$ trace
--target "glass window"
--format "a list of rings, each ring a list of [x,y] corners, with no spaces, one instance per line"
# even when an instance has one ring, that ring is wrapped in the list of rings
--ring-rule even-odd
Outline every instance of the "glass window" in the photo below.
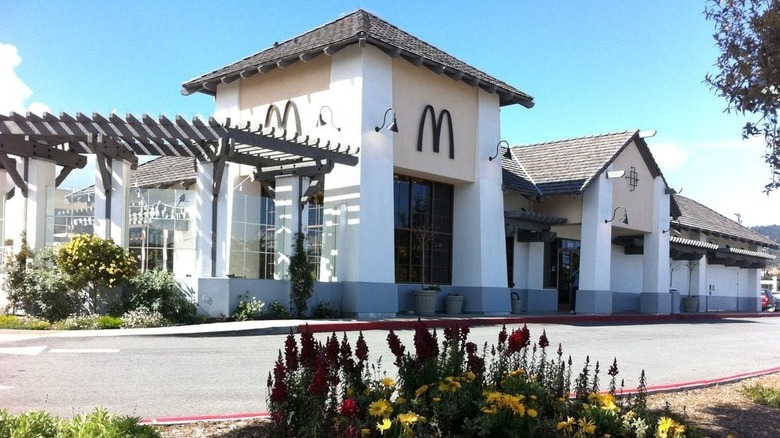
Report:
[[[232,227],[230,247],[229,275],[237,277],[247,278],[274,279],[274,256],[275,246],[274,237],[275,223],[274,200],[263,190],[261,196],[238,193],[234,194],[234,203],[232,219]]]
[[[451,284],[452,278],[452,235],[453,185],[446,184],[398,175],[394,175],[395,252],[395,272],[396,282],[403,283]]]

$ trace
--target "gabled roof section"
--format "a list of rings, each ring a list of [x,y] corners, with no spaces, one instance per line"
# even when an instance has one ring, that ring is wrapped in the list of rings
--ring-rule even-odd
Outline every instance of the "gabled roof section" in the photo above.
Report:
[[[780,244],[736,222],[689,198],[684,197],[678,194],[672,194],[673,197],[680,209],[681,215],[671,224],[673,228],[698,231],[717,236],[721,236],[773,249],[780,249]]]
[[[299,61],[305,62],[322,54],[331,55],[351,44],[369,44],[377,47],[392,57],[401,57],[417,66],[423,65],[439,74],[445,74],[454,79],[499,95],[501,105],[519,104],[529,108],[534,105],[533,97],[459,60],[370,13],[358,8],[357,11],[298,36],[281,43],[275,43],[272,47],[214,71],[205,74],[184,83],[182,93],[187,95],[199,92],[215,95],[218,83],[229,83],[241,78],[247,78],[259,73],[265,73],[278,67],[282,68]]]
[[[504,158],[502,164],[504,172],[504,186],[526,195],[532,195],[527,185],[521,185],[518,181],[530,182],[534,185],[538,196],[577,194],[584,192],[594,179],[604,171],[629,144],[636,143],[638,149],[653,177],[662,176],[660,169],[652,156],[646,143],[639,135],[639,131],[625,131],[614,133],[520,146],[510,148],[513,159]]]

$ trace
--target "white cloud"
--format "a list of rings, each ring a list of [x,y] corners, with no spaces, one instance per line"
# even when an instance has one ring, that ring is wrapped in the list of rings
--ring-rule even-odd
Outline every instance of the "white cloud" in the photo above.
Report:
[[[32,91],[17,74],[15,70],[21,63],[22,59],[19,55],[16,47],[10,44],[0,43],[0,113],[4,114],[8,114],[12,112],[24,113],[28,111],[38,114],[45,112],[50,112],[50,108],[43,103],[37,102],[26,103],[33,93]]]
[[[662,143],[650,145],[651,150],[654,158],[658,164],[662,171],[672,170],[678,167],[685,162],[687,155],[680,148],[677,144],[678,143],[671,142],[667,143]]]

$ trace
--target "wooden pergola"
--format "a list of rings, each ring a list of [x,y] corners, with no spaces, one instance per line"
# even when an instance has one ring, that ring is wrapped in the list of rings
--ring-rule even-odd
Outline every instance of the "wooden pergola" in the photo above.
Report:
[[[124,160],[136,168],[139,155],[190,157],[213,164],[212,187],[212,219],[217,216],[216,203],[226,163],[231,162],[255,167],[255,177],[262,183],[266,183],[280,174],[311,177],[311,183],[302,197],[302,202],[322,185],[323,177],[332,170],[335,164],[354,166],[358,163],[357,149],[327,142],[284,129],[248,123],[241,126],[232,126],[229,118],[223,125],[212,118],[205,122],[195,117],[190,123],[180,116],[174,118],[127,115],[123,118],[115,114],[107,116],[94,114],[90,117],[81,113],[53,115],[48,113],[42,115],[13,113],[0,116],[0,165],[9,175],[23,196],[27,197],[28,183],[11,156],[46,159],[54,162],[62,168],[54,183],[59,186],[72,170],[86,167],[86,155],[95,155],[107,203],[106,216],[110,210],[111,176],[111,160]],[[212,220],[212,243],[216,238],[216,220]],[[13,189],[6,195],[9,199],[14,194]]]

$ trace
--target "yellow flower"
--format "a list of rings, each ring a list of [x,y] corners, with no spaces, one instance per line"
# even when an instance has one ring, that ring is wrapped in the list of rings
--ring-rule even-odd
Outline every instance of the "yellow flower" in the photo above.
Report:
[[[402,425],[407,426],[408,426],[418,421],[420,418],[417,414],[411,411],[408,412],[399,414],[397,418]]]
[[[393,409],[391,405],[386,399],[381,399],[373,402],[369,405],[369,414],[372,416],[385,418],[389,417],[392,413]]]
[[[383,432],[390,428],[392,424],[390,420],[386,418],[376,424],[377,429],[383,434],[385,433]]]
[[[509,374],[509,376],[514,377],[526,374],[526,371],[523,369],[516,369],[518,370],[511,371]]]
[[[562,431],[571,432],[573,431],[573,425],[575,421],[573,417],[567,417],[566,421],[561,421],[556,425],[556,429],[559,431],[564,430]]]
[[[395,384],[396,384],[395,380],[389,377],[385,377],[379,382],[386,388],[394,388]]]
[[[439,397],[433,397],[432,401],[437,403],[441,401],[441,398]]]
[[[467,371],[464,374],[464,378],[465,376],[466,380],[471,381],[475,380],[476,376],[473,372],[469,371]]]
[[[674,420],[668,417],[661,417],[658,421],[658,436],[661,438],[675,438],[684,435],[685,427]]]
[[[428,385],[424,385],[420,387],[415,391],[416,398],[428,391],[429,387]]]
[[[442,392],[455,392],[461,388],[461,383],[453,377],[446,377],[444,382],[439,383],[439,390]]]
[[[526,413],[529,417],[534,418],[535,418],[539,415],[538,414],[537,410],[533,409],[527,409]]]
[[[595,423],[588,419],[581,418],[576,422],[582,432],[587,435],[594,434],[596,429]]]
[[[401,405],[406,403],[406,399],[402,397],[398,396],[396,400],[396,404],[397,404]]]
[[[491,415],[497,413],[497,408],[494,406],[486,406],[481,409],[481,410],[483,413]]]
[[[370,436],[371,432],[370,429],[366,428],[362,428],[364,429],[361,429],[361,435],[362,437],[366,437]]]

